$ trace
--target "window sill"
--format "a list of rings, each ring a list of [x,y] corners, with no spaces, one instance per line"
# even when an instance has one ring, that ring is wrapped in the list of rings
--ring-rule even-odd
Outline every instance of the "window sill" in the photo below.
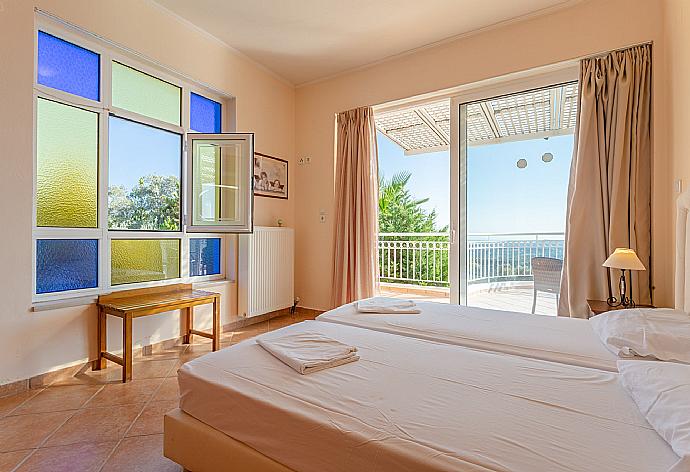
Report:
[[[98,297],[96,296],[81,296],[77,297],[43,301],[31,303],[31,311],[38,312],[91,305],[97,303]],[[237,283],[233,280],[227,279],[220,279],[218,280],[201,281],[199,282],[193,283],[193,288],[200,289],[202,290],[216,286],[225,286]]]
[[[35,302],[31,305],[31,312],[39,312],[74,307],[90,305],[96,303],[98,298],[93,296],[81,296],[83,297],[78,297]]]
[[[213,280],[196,282],[192,284],[193,288],[202,290],[206,288],[210,288],[214,286],[223,286],[235,284],[236,282],[235,280],[227,279],[219,279],[217,280]]]

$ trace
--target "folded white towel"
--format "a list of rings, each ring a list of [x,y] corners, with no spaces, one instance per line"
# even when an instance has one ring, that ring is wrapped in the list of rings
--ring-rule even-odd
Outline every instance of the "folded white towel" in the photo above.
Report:
[[[305,332],[296,334],[287,334],[280,336],[270,334],[257,337],[256,341],[261,347],[281,361],[301,374],[306,374],[341,365],[360,359],[356,354],[357,348],[347,345],[318,333],[312,332]]]
[[[356,302],[356,307],[359,312],[368,313],[393,314],[417,314],[421,312],[417,307],[414,301],[410,300],[382,297],[374,297]]]

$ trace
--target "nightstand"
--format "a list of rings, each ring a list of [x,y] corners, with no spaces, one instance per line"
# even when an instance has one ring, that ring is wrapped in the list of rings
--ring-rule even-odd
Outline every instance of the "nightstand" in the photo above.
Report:
[[[588,318],[595,316],[608,311],[621,310],[621,309],[632,308],[630,307],[620,306],[612,307],[608,305],[606,301],[598,300],[589,300],[588,298],[587,302],[590,312]],[[637,305],[636,303],[635,308],[656,308],[652,305]]]

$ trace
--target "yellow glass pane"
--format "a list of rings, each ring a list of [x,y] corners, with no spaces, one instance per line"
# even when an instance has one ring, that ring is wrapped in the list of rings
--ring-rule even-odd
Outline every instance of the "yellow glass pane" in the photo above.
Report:
[[[111,243],[111,284],[115,285],[163,280],[176,278],[180,277],[180,239],[113,239]]]
[[[112,102],[114,106],[134,112],[159,120],[177,125],[181,125],[181,88],[152,76],[116,62],[112,62]]]
[[[37,108],[36,202],[37,208],[37,226],[44,227],[92,228],[98,227],[98,114],[87,110],[43,99],[38,99]]]

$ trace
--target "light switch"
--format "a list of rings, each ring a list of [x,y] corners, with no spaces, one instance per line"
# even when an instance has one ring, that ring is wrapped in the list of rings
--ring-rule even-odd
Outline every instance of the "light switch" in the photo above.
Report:
[[[676,179],[674,183],[674,186],[676,193],[681,193],[682,191],[682,179]]]

